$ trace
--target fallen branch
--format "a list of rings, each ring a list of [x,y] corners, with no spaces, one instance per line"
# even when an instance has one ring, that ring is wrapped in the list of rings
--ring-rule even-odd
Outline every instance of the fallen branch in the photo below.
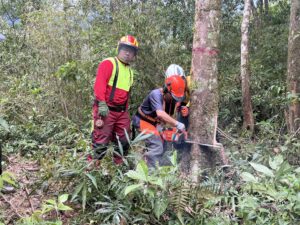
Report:
[[[229,140],[229,141],[233,142],[237,141],[235,139],[231,137],[218,127],[217,130],[219,133],[221,135]]]
[[[30,199],[28,190],[24,185],[23,190],[25,191],[26,195],[26,197],[30,205],[31,210],[32,214],[34,212],[34,208],[32,204],[31,199]]]

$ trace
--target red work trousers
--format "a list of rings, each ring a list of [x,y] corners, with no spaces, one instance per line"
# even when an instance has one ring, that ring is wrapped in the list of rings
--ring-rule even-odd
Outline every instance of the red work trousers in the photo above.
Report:
[[[106,117],[100,117],[103,121],[103,126],[100,128],[95,126],[96,120],[100,118],[97,114],[97,110],[94,108],[93,112],[94,116],[94,127],[92,135],[92,139],[94,152],[94,158],[98,159],[102,159],[106,153],[107,147],[110,141],[116,142],[115,146],[118,146],[117,139],[117,135],[123,147],[123,154],[126,155],[129,147],[128,141],[126,137],[125,130],[130,136],[130,120],[128,111],[120,112],[115,112],[110,110]],[[116,151],[118,151],[118,147],[116,147]]]

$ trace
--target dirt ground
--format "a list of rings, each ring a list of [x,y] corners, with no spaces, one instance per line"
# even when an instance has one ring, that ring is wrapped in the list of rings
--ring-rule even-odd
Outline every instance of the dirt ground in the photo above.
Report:
[[[44,201],[50,199],[57,199],[57,195],[60,193],[62,186],[66,183],[55,183],[51,185],[43,185],[43,181],[44,177],[40,176],[44,173],[41,172],[42,168],[37,161],[30,160],[20,156],[20,154],[4,158],[7,166],[2,170],[13,174],[17,185],[11,193],[0,193],[0,225],[4,218],[4,225],[12,225],[22,218],[31,216],[34,211],[41,209]],[[74,210],[70,211],[63,211],[59,212],[59,218],[63,223],[65,225],[70,225],[73,218],[77,217],[82,209],[80,204],[75,204],[68,201],[65,204],[69,206]],[[55,212],[49,212],[44,219],[48,221],[55,221],[57,217]],[[48,181],[44,183],[48,184]]]
[[[5,221],[5,224],[13,224],[22,217],[25,217],[31,215],[33,211],[39,208],[42,200],[40,190],[34,190],[35,183],[38,179],[38,173],[40,169],[39,165],[34,161],[30,161],[20,157],[21,156],[13,156],[7,158],[7,166],[4,171],[7,171],[13,174],[16,180],[17,185],[12,193],[5,193],[0,195],[0,210]]]

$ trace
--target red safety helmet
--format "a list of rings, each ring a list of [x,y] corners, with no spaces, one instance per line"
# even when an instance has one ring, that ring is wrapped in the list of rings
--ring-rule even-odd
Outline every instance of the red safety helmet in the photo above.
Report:
[[[184,79],[180,76],[179,75],[175,75],[170,77],[169,76],[166,80],[165,78],[164,92],[167,93],[169,92],[176,101],[179,102],[183,101],[185,96],[185,83]]]
[[[137,51],[139,47],[137,46],[139,46],[138,42],[134,36],[130,35],[128,35],[121,37],[121,38],[118,43],[118,48],[123,45],[125,45],[131,47],[132,47]]]

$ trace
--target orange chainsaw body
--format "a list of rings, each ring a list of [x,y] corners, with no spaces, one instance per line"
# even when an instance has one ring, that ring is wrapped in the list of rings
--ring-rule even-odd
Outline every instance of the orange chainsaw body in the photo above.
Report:
[[[182,132],[178,131],[176,127],[171,127],[173,128],[163,128],[161,135],[163,140],[169,142],[184,142],[187,138],[187,132]]]

